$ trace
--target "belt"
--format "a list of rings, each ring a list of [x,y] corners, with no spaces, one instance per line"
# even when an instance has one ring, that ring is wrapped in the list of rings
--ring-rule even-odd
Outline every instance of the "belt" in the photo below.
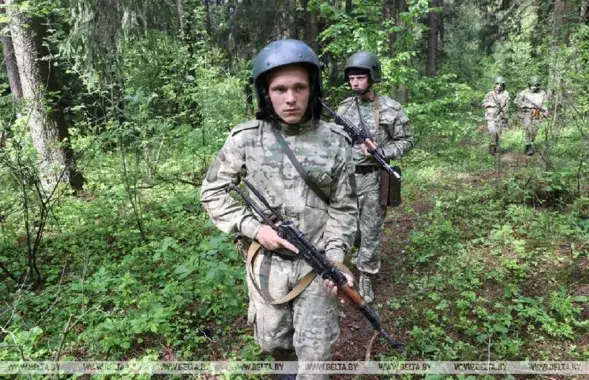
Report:
[[[376,166],[368,165],[362,165],[360,166],[356,166],[355,171],[356,174],[362,174],[364,175],[372,173],[380,170],[380,167]]]

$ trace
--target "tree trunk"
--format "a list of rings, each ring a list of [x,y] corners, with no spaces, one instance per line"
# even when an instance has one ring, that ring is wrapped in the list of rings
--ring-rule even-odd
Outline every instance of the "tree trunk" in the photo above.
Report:
[[[286,34],[289,38],[294,39],[298,39],[298,24],[296,8],[297,8],[297,0],[288,0],[285,9],[283,13],[283,17],[284,21],[287,26]]]
[[[7,72],[7,76],[11,92],[13,96],[14,100],[21,100],[23,96],[19,73],[18,72],[18,68],[16,60],[14,53],[14,48],[11,37],[7,35],[8,36],[1,37],[3,49],[3,53],[4,59],[6,66]],[[4,15],[6,12],[4,7],[0,7],[0,15]],[[6,24],[0,24],[0,28],[4,28]],[[4,0],[0,0],[0,5],[4,4]]]
[[[349,15],[350,14],[351,14],[353,7],[352,0],[346,0],[345,5],[345,13]]]
[[[69,182],[74,189],[81,189],[83,182],[82,176],[74,170],[73,152],[69,146],[69,135],[60,101],[47,101],[46,94],[58,90],[54,74],[50,72],[50,66],[47,61],[42,59],[46,50],[42,45],[45,29],[38,18],[33,18],[26,14],[16,7],[7,8],[10,19],[10,30],[14,46],[14,51],[19,71],[24,99],[28,108],[28,121],[33,142],[40,157],[39,170],[42,187],[50,192],[58,182]],[[6,0],[6,5],[19,5],[19,0]]]
[[[185,28],[184,15],[184,10],[183,12],[184,4],[185,0],[177,0],[176,3],[177,10],[179,23],[180,31],[183,32]]]
[[[439,14],[439,21],[438,30],[440,46],[439,47],[440,52],[444,52],[445,31],[444,16],[444,14],[443,9]],[[439,0],[440,2],[440,6],[442,7],[444,6],[443,1],[444,0]]]
[[[318,12],[308,10],[308,0],[301,0],[301,5],[305,12],[305,40],[314,51],[319,55],[319,46],[317,38],[319,31]]]
[[[580,19],[582,23],[586,23],[588,18],[587,16],[588,14],[589,0],[583,0],[581,4],[580,13]]]
[[[559,45],[560,41],[561,31],[564,24],[565,0],[555,0],[554,6],[553,17],[553,40],[552,44],[553,48]]]
[[[407,4],[405,0],[387,0],[388,4],[388,17],[392,18],[393,25],[398,26],[402,25],[400,14],[407,11]],[[395,52],[395,45],[400,33],[394,32],[389,35],[389,48],[392,56]]]
[[[207,0],[203,0],[204,2],[205,10],[206,16],[205,14],[206,20],[206,28],[207,34],[209,38],[212,36],[212,25],[211,21],[210,8],[209,1]]]
[[[11,92],[13,96],[14,100],[21,100],[23,96],[22,88],[15,55],[14,52],[14,48],[11,37],[2,37],[3,53],[5,61],[7,72],[8,81],[9,83]]]
[[[427,52],[427,58],[426,75],[432,77],[437,74],[437,62],[438,40],[439,18],[439,12],[430,10],[428,17],[429,34]],[[430,0],[429,8],[434,8],[439,6],[439,0]]]

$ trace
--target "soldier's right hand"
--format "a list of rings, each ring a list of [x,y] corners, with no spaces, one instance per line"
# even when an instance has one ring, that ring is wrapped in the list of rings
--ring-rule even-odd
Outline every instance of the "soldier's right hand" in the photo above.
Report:
[[[266,225],[262,225],[255,238],[262,246],[269,250],[275,251],[281,248],[285,248],[295,253],[299,253],[298,249],[286,240],[278,236],[277,232],[270,227]]]

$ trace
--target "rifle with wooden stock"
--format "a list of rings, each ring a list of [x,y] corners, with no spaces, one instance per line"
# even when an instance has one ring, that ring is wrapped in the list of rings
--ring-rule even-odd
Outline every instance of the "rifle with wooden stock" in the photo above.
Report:
[[[318,250],[313,245],[305,236],[294,224],[291,220],[287,220],[280,212],[271,207],[262,194],[248,181],[243,179],[246,186],[264,205],[273,214],[275,221],[271,220],[254,202],[250,196],[237,186],[232,183],[229,187],[229,191],[235,191],[251,209],[257,213],[264,221],[267,225],[276,231],[278,235],[288,241],[299,250],[299,254],[311,267],[319,276],[326,280],[332,281],[338,289],[338,294],[354,307],[359,310],[372,325],[377,332],[395,349],[399,350],[403,348],[403,342],[394,340],[383,330],[379,318],[373,309],[369,306],[361,295],[355,289],[348,286],[346,276]]]

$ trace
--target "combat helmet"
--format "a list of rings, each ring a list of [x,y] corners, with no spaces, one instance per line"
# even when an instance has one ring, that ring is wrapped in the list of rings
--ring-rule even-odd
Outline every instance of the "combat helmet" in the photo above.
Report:
[[[381,82],[382,76],[381,69],[381,65],[379,60],[377,56],[370,52],[362,51],[356,53],[349,57],[346,62],[345,69],[345,77],[346,83],[348,80],[349,70],[352,68],[364,69],[369,71],[371,81],[375,83]]]
[[[311,91],[311,96],[307,111],[307,114],[314,118],[319,118],[321,113],[321,104],[320,99],[323,95],[321,73],[321,65],[318,57],[315,53],[308,45],[301,41],[292,39],[284,39],[271,42],[259,52],[254,61],[251,80],[254,85],[258,102],[259,109],[255,117],[262,120],[275,114],[267,94],[267,89],[266,74],[277,68],[294,64],[301,64],[306,67],[309,71]]]
[[[494,84],[498,84],[505,85],[505,80],[503,76],[500,75],[496,77],[494,81]]]
[[[541,83],[540,78],[537,76],[532,76],[528,82],[528,86],[532,86],[534,85],[539,87]]]

